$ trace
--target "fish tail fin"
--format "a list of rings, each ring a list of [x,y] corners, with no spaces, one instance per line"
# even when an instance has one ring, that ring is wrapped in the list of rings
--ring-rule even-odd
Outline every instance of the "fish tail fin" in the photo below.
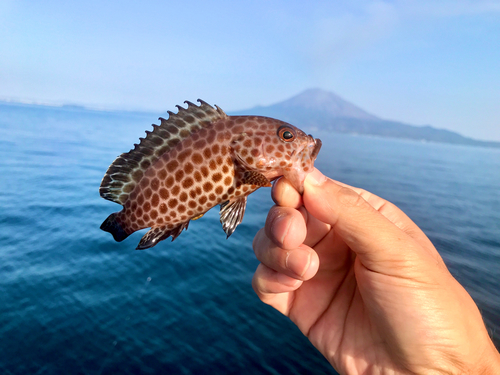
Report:
[[[131,234],[126,232],[116,217],[118,213],[113,213],[101,224],[100,229],[104,231],[108,232],[112,234],[115,241],[120,242],[127,238]]]

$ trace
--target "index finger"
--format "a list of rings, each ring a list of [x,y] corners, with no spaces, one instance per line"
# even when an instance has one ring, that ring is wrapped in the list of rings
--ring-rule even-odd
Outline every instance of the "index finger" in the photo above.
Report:
[[[286,178],[281,178],[274,183],[272,191],[272,197],[278,207],[276,212],[280,211],[282,217],[288,216],[290,219],[292,212],[290,209],[297,209],[302,215],[306,225],[306,235],[303,243],[311,247],[315,245],[324,238],[326,234],[330,231],[330,225],[320,221],[313,216],[309,214],[303,206],[303,202],[302,197]],[[267,233],[270,238],[275,239],[275,242],[281,246],[285,245],[280,240],[282,237],[282,233],[275,230],[271,230],[271,226],[266,226]]]
[[[302,198],[299,192],[295,189],[287,179],[282,177],[274,182],[271,193],[272,198],[276,204],[276,205],[284,207],[289,207],[297,209],[303,205]]]

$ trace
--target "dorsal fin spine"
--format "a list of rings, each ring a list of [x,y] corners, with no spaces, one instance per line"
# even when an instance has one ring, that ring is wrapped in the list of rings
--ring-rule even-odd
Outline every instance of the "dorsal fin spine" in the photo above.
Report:
[[[209,126],[215,121],[228,117],[218,106],[213,107],[198,98],[199,106],[186,100],[187,108],[177,106],[178,114],[168,111],[169,119],[159,117],[160,125],[153,124],[153,131],[146,131],[146,138],[140,138],[140,144],[135,144],[133,149],[118,156],[108,169],[101,183],[100,195],[104,198],[124,205],[130,193],[138,183],[137,176],[141,176],[145,169],[151,165],[166,152],[193,133],[204,127]],[[140,169],[141,173],[137,173]]]

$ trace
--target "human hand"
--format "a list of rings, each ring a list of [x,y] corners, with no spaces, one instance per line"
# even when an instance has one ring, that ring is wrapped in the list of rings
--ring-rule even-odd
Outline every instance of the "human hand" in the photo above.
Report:
[[[349,374],[436,374],[500,374],[500,356],[489,337],[477,307],[465,289],[452,277],[434,246],[420,229],[396,206],[366,191],[342,184],[327,178],[316,169],[306,179],[303,197],[284,179],[277,180],[273,188],[273,198],[277,205],[270,210],[265,227],[258,232],[253,243],[255,253],[261,263],[254,274],[253,287],[260,299],[289,317],[339,372]]]

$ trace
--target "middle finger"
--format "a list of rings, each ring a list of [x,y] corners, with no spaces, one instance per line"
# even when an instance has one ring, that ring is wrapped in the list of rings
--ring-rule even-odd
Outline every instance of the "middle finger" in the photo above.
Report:
[[[268,267],[278,272],[299,280],[307,280],[313,277],[317,272],[319,265],[319,261],[318,256],[314,250],[304,244],[300,244],[294,248],[289,248],[285,249],[276,245],[267,235],[264,228],[257,233],[253,242],[253,246],[256,257],[262,263]]]

